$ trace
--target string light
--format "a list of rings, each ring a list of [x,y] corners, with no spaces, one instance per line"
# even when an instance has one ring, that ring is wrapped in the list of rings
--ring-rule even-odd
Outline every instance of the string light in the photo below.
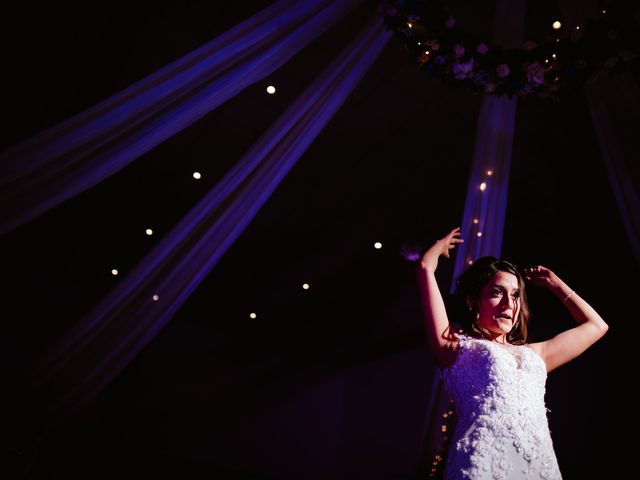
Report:
[[[253,313],[253,312],[249,314],[249,317],[253,319],[257,318],[257,317],[256,313]]]
[[[153,301],[157,301],[159,300],[159,296],[156,294],[155,293],[152,297]]]
[[[477,232],[476,235],[477,237],[481,237],[482,236],[482,232]]]
[[[117,269],[112,269],[111,271],[112,275],[117,276],[119,272],[118,271]]]
[[[382,243],[380,242],[375,242],[374,244],[374,248],[377,249],[381,249],[382,247]]]
[[[487,186],[485,182],[482,182],[479,187],[481,191],[487,190],[486,189]]]
[[[153,234],[153,230],[149,228],[148,227],[145,231],[146,235],[151,236]]]
[[[269,85],[266,89],[267,93],[272,94],[274,94],[276,90],[274,86],[273,85]]]
[[[473,220],[473,224],[477,224],[479,223],[479,219],[478,218],[474,218]]]
[[[560,21],[554,21],[552,25],[553,29],[557,30],[561,28],[562,25]]]
[[[488,170],[487,172],[487,176],[491,176],[493,175],[493,171],[492,170]]]
[[[201,175],[199,171],[198,173],[197,171],[193,173],[193,178],[197,180],[201,179]]]
[[[310,287],[310,285],[306,283],[305,282],[302,286],[302,287],[304,290],[308,290]]]

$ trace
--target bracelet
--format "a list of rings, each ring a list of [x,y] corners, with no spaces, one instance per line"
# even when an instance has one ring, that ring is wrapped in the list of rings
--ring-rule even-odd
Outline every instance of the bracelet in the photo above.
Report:
[[[569,294],[568,293],[564,299],[563,299],[562,303],[566,305],[566,301],[574,294],[574,290],[571,290]]]

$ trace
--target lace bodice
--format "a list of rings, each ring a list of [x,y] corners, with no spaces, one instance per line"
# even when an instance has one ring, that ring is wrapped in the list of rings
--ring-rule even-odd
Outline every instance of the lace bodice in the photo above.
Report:
[[[541,357],[527,346],[505,346],[486,340],[461,335],[458,355],[453,365],[443,370],[442,375],[445,387],[453,400],[458,418],[449,453],[445,479],[561,479],[549,431],[544,400],[546,377],[546,367]]]

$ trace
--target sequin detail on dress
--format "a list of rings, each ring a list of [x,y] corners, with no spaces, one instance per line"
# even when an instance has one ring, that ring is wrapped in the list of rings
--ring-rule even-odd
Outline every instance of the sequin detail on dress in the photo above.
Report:
[[[547,374],[545,364],[541,357],[527,346],[503,346],[487,340],[461,336],[457,358],[449,368],[443,369],[442,374],[445,388],[453,400],[458,418],[448,457],[445,478],[449,480],[468,479],[494,479],[498,480],[525,479],[559,480],[561,477],[549,430],[544,399]]]

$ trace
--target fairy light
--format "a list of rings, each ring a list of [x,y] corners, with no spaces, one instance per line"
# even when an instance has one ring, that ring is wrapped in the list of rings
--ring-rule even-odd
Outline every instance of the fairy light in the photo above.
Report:
[[[118,270],[114,268],[114,269],[111,270],[111,274],[114,276],[116,276],[120,273],[119,272]]]
[[[477,237],[481,237],[482,236],[482,232],[477,232],[476,235]]]
[[[486,189],[487,185],[486,186],[486,182],[482,182],[479,187],[481,191],[487,190]]]
[[[374,248],[377,249],[381,249],[382,247],[382,243],[380,242],[375,242],[374,244]]]
[[[473,224],[477,224],[479,223],[479,219],[478,218],[474,218],[473,220]]]
[[[149,228],[148,227],[145,231],[146,235],[151,236],[153,234],[153,230]]]
[[[485,173],[487,173],[487,176],[491,176],[493,175],[493,171],[491,170],[489,170]]]
[[[304,290],[308,290],[310,287],[311,286],[307,283],[304,283],[302,286],[302,287]]]
[[[159,296],[156,294],[155,293],[152,297],[153,301],[157,301],[159,300]]]
[[[266,89],[267,93],[272,94],[274,94],[276,92],[276,88],[272,85],[268,85]]]
[[[198,171],[194,172],[193,173],[193,178],[197,180],[201,179],[201,175],[200,172],[196,172]]]
[[[561,28],[562,26],[561,22],[559,21],[554,21],[552,25],[553,29],[557,30]]]
[[[256,313],[253,313],[253,312],[249,314],[249,317],[252,319],[258,318],[257,317]]]

